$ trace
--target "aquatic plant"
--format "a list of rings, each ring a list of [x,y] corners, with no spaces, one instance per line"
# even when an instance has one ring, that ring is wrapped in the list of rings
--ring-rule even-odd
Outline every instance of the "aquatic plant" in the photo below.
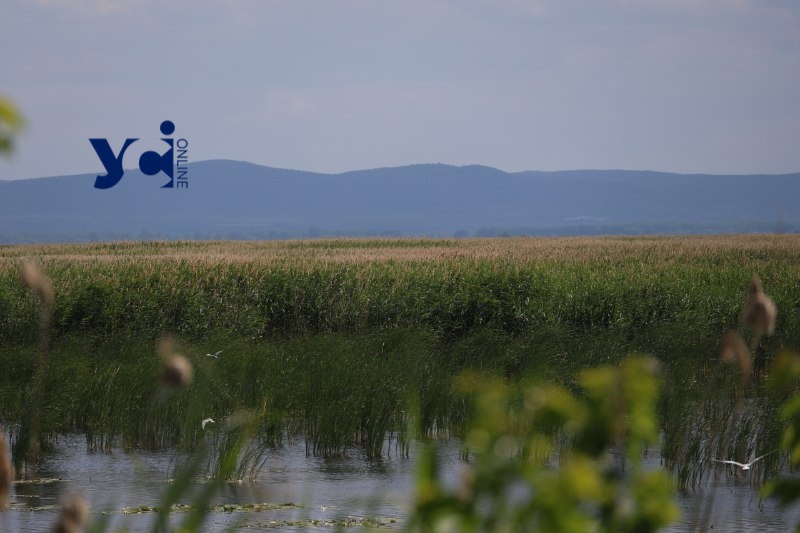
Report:
[[[769,354],[765,352],[760,361],[754,362],[753,357],[764,335],[770,335],[774,330],[777,311],[775,304],[763,291],[757,275],[753,273],[742,308],[741,315],[745,324],[753,331],[749,348],[743,338],[744,331],[730,330],[723,336],[719,345],[720,362],[712,360],[701,367],[674,364],[670,366],[672,374],[668,375],[661,410],[664,422],[664,434],[662,453],[667,468],[676,475],[678,486],[683,489],[696,487],[708,478],[708,470],[712,469],[714,478],[719,479],[721,467],[718,460],[733,457],[742,462],[776,450],[781,425],[778,417],[781,401],[768,392],[762,379]],[[779,455],[769,456],[753,468],[749,481],[757,487],[773,475],[782,459]],[[728,472],[736,474],[736,470],[729,467]],[[706,502],[707,508],[714,502]]]
[[[411,240],[339,240],[272,242],[226,242],[98,243],[74,245],[5,246],[0,249],[0,339],[14,343],[37,340],[36,302],[18,284],[17,265],[22,258],[36,257],[60,294],[53,307],[52,330],[55,340],[70,334],[104,337],[132,335],[154,339],[167,331],[187,341],[200,342],[217,333],[254,341],[320,333],[356,334],[391,328],[420,328],[444,338],[460,338],[477,328],[490,327],[515,335],[533,332],[545,326],[628,330],[662,325],[721,333],[730,327],[740,308],[741,282],[756,270],[772,291],[771,296],[784,314],[776,327],[779,335],[793,334],[800,312],[795,304],[800,268],[800,239],[797,235],[663,238]]]
[[[407,449],[411,438],[446,434],[461,437],[480,477],[481,497],[464,507],[477,482],[466,477],[463,494],[450,494],[436,482],[434,456],[422,455],[431,484],[420,484],[420,528],[440,512],[424,502],[446,500],[447,513],[464,511],[484,526],[489,487],[528,482],[531,510],[520,509],[501,491],[494,494],[496,509],[508,507],[532,523],[567,527],[570,523],[647,529],[670,518],[650,508],[671,489],[638,468],[644,447],[655,443],[644,423],[617,419],[618,412],[640,413],[620,354],[643,350],[661,357],[664,382],[657,403],[665,464],[682,488],[701,483],[714,457],[752,457],[770,449],[784,428],[776,419],[784,399],[764,393],[760,379],[775,347],[792,339],[798,323],[798,238],[761,236],[702,239],[604,239],[484,241],[324,241],[277,243],[120,243],[94,246],[0,247],[0,365],[9,370],[0,377],[0,417],[10,425],[16,461],[36,460],[30,451],[65,432],[83,431],[91,448],[177,448],[194,451],[175,476],[183,480],[158,508],[165,514],[197,476],[243,479],[258,471],[267,451],[288,437],[305,438],[309,455],[339,455],[359,446],[369,458]],[[743,307],[741,290],[752,269],[760,271],[782,313],[778,323],[760,283],[752,283]],[[469,369],[490,385],[488,392],[454,387],[452,377]],[[751,478],[756,485],[773,473],[780,460],[777,454],[755,464]],[[40,270],[17,271],[22,256],[38,250]],[[198,528],[208,504],[192,507],[190,527]],[[573,503],[577,512],[563,512],[548,493]],[[738,320],[747,327],[716,340]],[[203,428],[203,419],[219,420],[221,427]],[[230,424],[240,413],[248,413],[248,423]],[[172,340],[153,345],[168,331]],[[645,405],[654,393],[645,386]],[[490,473],[499,464],[504,477]],[[624,462],[608,461],[615,452]],[[724,360],[708,359],[716,351]]]

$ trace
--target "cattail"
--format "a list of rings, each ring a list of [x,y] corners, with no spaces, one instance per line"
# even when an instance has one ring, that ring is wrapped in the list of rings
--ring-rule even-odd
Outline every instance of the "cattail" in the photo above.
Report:
[[[193,376],[193,369],[191,364],[185,356],[178,354],[173,354],[165,358],[161,376],[161,381],[164,385],[176,388],[182,388],[186,387],[191,383]]]
[[[166,360],[168,358],[174,354],[176,350],[176,342],[174,338],[170,335],[164,335],[158,340],[156,350],[160,357]]]
[[[44,308],[48,310],[52,308],[53,300],[53,290],[51,280],[45,275],[41,271],[38,266],[26,260],[21,266],[20,273],[24,284],[35,292],[39,298]]]
[[[461,482],[457,491],[456,492],[456,497],[459,502],[466,505],[474,499],[474,489],[476,477],[472,468],[466,468],[462,469]]]
[[[62,502],[61,512],[58,520],[54,528],[55,533],[76,533],[84,531],[88,523],[90,510],[88,502],[80,494],[74,493],[67,496]]]
[[[160,379],[163,385],[175,388],[182,388],[186,387],[191,383],[193,376],[193,367],[186,357],[176,352],[176,343],[175,338],[169,335],[165,335],[159,339],[156,349],[163,362],[163,365]]]
[[[0,512],[5,511],[9,509],[9,504],[10,488],[13,474],[8,445],[2,429],[0,429]]]
[[[774,333],[777,310],[775,303],[763,292],[760,281],[757,275],[753,274],[751,278],[748,290],[748,296],[743,310],[742,317],[744,321],[757,335],[761,335],[765,334],[770,335]]]
[[[729,331],[722,339],[721,344],[720,355],[722,360],[728,363],[733,364],[739,367],[744,378],[749,377],[752,373],[752,357],[744,341],[737,331]]]

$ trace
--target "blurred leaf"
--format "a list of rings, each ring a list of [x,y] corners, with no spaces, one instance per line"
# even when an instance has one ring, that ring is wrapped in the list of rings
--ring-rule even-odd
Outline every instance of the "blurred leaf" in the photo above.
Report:
[[[582,371],[579,378],[583,396],[556,385],[537,385],[522,391],[499,380],[478,380],[475,374],[461,377],[460,390],[473,393],[475,409],[467,431],[466,445],[476,458],[461,486],[454,491],[443,485],[439,478],[434,449],[427,446],[421,451],[418,473],[416,506],[410,522],[410,531],[654,531],[674,521],[678,515],[673,483],[665,471],[644,471],[640,466],[644,447],[658,437],[656,406],[659,394],[658,367],[655,360],[643,357],[625,359],[618,368],[606,367]],[[608,463],[609,451],[619,443],[627,443],[625,461],[632,467],[624,471]],[[552,465],[552,452],[561,452],[559,465]]]
[[[764,485],[762,492],[763,496],[777,499],[780,504],[784,506],[788,506],[797,501],[800,496],[800,478],[779,478],[771,481]]]
[[[632,489],[637,498],[637,517],[627,530],[634,531],[653,531],[661,528],[677,520],[680,513],[679,508],[674,499],[674,487],[672,481],[663,471],[650,471],[639,476],[635,479]]]
[[[0,95],[0,154],[5,153],[10,153],[13,149],[13,144],[14,136],[20,132],[24,123],[22,116],[14,104],[9,100]]]
[[[769,376],[768,385],[773,392],[794,392],[800,378],[800,355],[786,351],[781,351],[775,358]]]
[[[788,452],[789,462],[792,467],[800,466],[800,395],[797,391],[798,381],[800,377],[800,357],[796,354],[784,351],[778,354],[773,363],[769,381],[769,387],[774,393],[783,394],[793,394],[784,403],[781,410],[781,417],[786,423],[783,434],[782,445],[783,449]],[[767,482],[762,490],[762,496],[776,499],[782,506],[788,506],[797,502],[800,497],[800,478],[784,476]],[[800,522],[796,527],[800,531]]]
[[[7,128],[12,131],[17,131],[23,126],[23,120],[21,114],[13,103],[9,100],[1,96],[0,97],[0,123],[5,124]]]

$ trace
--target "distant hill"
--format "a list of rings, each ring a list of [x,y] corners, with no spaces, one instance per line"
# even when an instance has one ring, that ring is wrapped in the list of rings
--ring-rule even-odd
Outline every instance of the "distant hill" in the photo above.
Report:
[[[430,164],[326,174],[272,168],[230,160],[211,160],[191,164],[189,189],[160,189],[164,176],[150,177],[129,169],[120,183],[110,190],[93,189],[95,174],[89,174],[0,182],[0,243],[136,239],[259,239],[337,236],[462,236],[644,234],[775,232],[800,231],[800,173],[780,175],[691,175],[622,170],[507,173],[490,167]]]

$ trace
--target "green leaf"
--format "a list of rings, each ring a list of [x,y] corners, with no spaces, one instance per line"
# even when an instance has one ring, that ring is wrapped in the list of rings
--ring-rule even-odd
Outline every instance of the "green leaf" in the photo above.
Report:
[[[14,136],[20,132],[24,124],[22,116],[14,104],[6,98],[0,96],[0,154],[5,153],[10,153],[13,149],[13,142]]]

